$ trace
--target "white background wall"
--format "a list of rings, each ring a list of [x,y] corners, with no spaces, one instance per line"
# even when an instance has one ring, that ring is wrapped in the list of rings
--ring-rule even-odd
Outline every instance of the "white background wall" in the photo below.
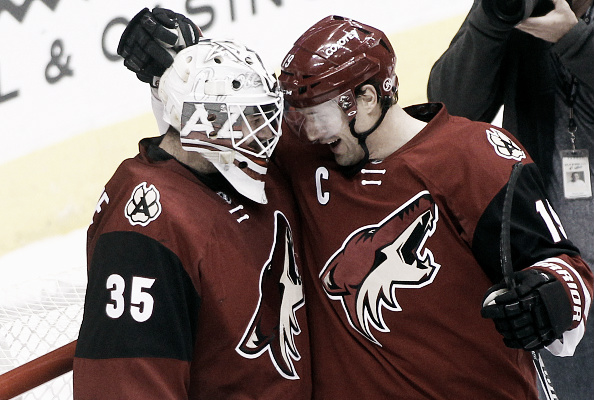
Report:
[[[297,37],[318,20],[332,13],[349,17],[382,29],[390,38],[398,56],[397,73],[401,82],[400,97],[403,105],[424,101],[427,76],[430,66],[446,47],[470,7],[473,0],[201,0],[148,2],[136,0],[0,0],[0,283],[0,287],[44,273],[71,268],[84,271],[84,233],[104,184],[120,161],[136,153],[138,139],[158,134],[150,112],[148,88],[126,69],[116,54],[117,44],[126,22],[145,6],[151,8],[157,5],[184,13],[203,28],[205,36],[238,38],[259,52],[270,67],[278,71],[278,65]]]

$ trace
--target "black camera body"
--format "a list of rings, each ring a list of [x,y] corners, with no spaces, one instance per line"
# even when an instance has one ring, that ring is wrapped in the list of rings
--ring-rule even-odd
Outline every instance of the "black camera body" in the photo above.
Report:
[[[516,24],[529,17],[542,16],[554,9],[554,5],[552,0],[482,0],[482,5],[485,12],[489,17],[510,24]]]

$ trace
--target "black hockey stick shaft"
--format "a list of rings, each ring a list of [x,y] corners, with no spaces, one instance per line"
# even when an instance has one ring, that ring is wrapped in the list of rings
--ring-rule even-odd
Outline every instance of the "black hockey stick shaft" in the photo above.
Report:
[[[503,204],[501,228],[500,241],[500,257],[503,276],[507,287],[510,291],[515,288],[514,273],[511,258],[511,213],[513,198],[515,187],[523,165],[520,161],[513,165],[511,174],[507,186]]]
[[[513,165],[512,170],[507,186],[503,204],[502,217],[500,240],[500,255],[502,271],[505,283],[509,290],[513,290],[516,285],[514,278],[514,272],[511,257],[511,215],[513,196],[519,175],[524,165],[520,162]],[[538,351],[532,351],[532,357],[541,386],[548,400],[559,400],[557,396],[549,376],[545,368],[541,357]]]

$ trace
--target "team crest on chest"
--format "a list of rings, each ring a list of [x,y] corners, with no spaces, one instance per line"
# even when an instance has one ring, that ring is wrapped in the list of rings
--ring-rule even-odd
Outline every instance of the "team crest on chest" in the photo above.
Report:
[[[440,267],[434,260],[432,252],[425,247],[426,240],[435,232],[438,219],[438,208],[431,196],[426,190],[417,195],[376,225],[365,226],[351,233],[340,248],[328,261],[320,274],[322,284],[327,294],[331,299],[340,301],[351,326],[369,340],[381,346],[372,333],[372,327],[382,332],[389,332],[382,315],[383,308],[393,311],[403,311],[397,300],[397,289],[418,289],[432,283]]]
[[[489,141],[494,148],[496,153],[501,157],[508,159],[512,159],[517,161],[521,161],[522,159],[527,158],[525,152],[506,135],[502,132],[492,127],[486,131],[487,137]]]
[[[125,214],[131,225],[137,225],[146,226],[160,215],[162,209],[160,201],[160,194],[153,184],[147,187],[147,182],[143,182],[134,188],[131,197],[125,207]]]

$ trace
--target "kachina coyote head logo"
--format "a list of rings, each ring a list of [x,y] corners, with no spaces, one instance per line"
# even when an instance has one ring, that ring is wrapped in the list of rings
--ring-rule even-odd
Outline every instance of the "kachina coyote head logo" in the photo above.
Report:
[[[293,364],[293,360],[299,360],[300,356],[295,341],[295,336],[301,332],[295,313],[300,308],[304,305],[304,297],[302,287],[302,281],[296,264],[291,230],[284,215],[277,211],[275,215],[275,238],[269,259],[265,264],[262,270],[260,280],[260,299],[251,321],[236,349],[238,353],[244,357],[252,359],[258,357],[267,351],[277,371],[284,377],[288,379],[300,379]]]
[[[391,311],[401,311],[402,309],[397,300],[398,288],[420,288],[429,284],[433,281],[440,267],[434,260],[432,252],[424,247],[426,241],[435,231],[438,218],[438,208],[431,196],[426,190],[417,195],[376,225],[362,227],[349,235],[341,247],[326,264],[320,275],[325,290],[331,299],[341,301],[344,310],[351,326],[371,341],[381,346],[371,332],[371,326],[382,332],[389,332],[389,328],[385,325],[382,314],[382,306]]]

